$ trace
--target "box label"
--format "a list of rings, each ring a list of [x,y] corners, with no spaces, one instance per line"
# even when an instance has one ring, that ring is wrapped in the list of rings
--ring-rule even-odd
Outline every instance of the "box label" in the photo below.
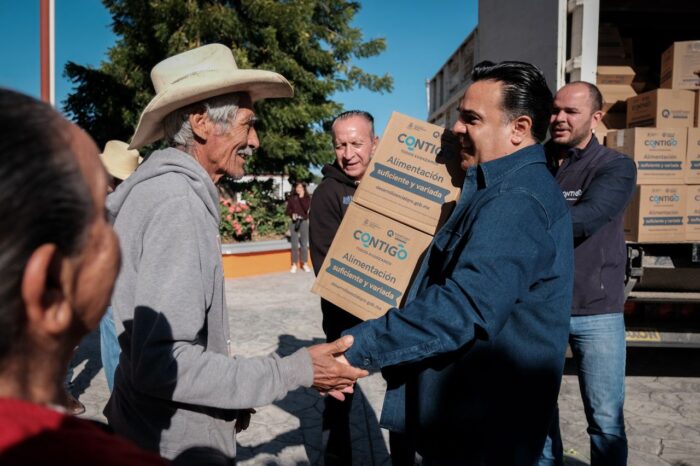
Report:
[[[365,208],[353,202],[348,209],[313,286],[312,291],[350,313],[362,319],[374,318],[382,315],[390,308],[400,306],[418,261],[430,243],[431,236]]]
[[[353,201],[376,212],[432,235],[450,212],[445,204],[453,205],[459,195],[464,177],[464,172],[459,165],[460,161],[456,151],[443,147],[444,129],[394,112],[365,175],[356,192]]]
[[[395,157],[391,157],[388,162],[406,170],[407,171],[417,173],[425,179],[415,177],[380,163],[376,163],[370,176],[378,180],[386,182],[388,184],[436,203],[442,204],[450,191],[425,180],[428,179],[444,182],[444,177],[436,173],[427,171],[419,167],[408,164],[399,160]]]

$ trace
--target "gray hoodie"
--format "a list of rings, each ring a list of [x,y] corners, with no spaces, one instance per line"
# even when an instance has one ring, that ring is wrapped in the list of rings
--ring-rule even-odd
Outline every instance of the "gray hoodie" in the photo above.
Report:
[[[183,152],[172,148],[156,152],[108,198],[107,207],[119,239],[122,252],[122,268],[117,280],[112,300],[115,323],[122,352],[116,373],[114,391],[105,409],[105,414],[114,430],[144,448],[159,452],[165,458],[188,458],[188,464],[235,456],[235,421],[237,410],[264,405],[284,397],[290,389],[312,385],[313,371],[309,353],[304,348],[284,359],[274,354],[262,357],[242,358],[229,355],[229,327],[218,233],[219,213],[217,189],[206,172],[194,158]]]

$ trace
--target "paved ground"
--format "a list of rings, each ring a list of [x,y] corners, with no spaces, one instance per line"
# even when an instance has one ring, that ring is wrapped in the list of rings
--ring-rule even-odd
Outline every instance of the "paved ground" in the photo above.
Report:
[[[634,466],[674,465],[679,466],[700,465],[700,352],[689,350],[630,349],[628,356],[627,399],[625,411],[630,448],[629,465]],[[287,273],[227,281],[227,297],[231,314],[231,329],[236,352],[245,355],[261,355],[276,351],[282,354],[289,354],[299,347],[322,341],[318,298],[308,292],[313,279],[312,274],[298,273],[293,275]],[[252,418],[251,427],[238,436],[240,465],[295,465],[320,464],[322,399],[312,390],[297,390],[282,400],[259,410]],[[356,465],[389,465],[387,434],[376,426],[385,384],[377,373],[361,381],[352,414],[353,447]],[[85,417],[104,420],[101,411],[109,395],[99,359],[99,334],[93,333],[87,337],[74,358],[74,392],[87,407]],[[569,466],[588,465],[588,441],[577,381],[570,368],[564,377],[560,399],[562,433]]]

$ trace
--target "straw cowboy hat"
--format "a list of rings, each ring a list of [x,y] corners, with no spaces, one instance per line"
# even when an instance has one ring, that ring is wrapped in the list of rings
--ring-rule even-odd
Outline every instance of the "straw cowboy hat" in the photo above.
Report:
[[[139,151],[135,149],[131,150],[128,149],[128,144],[124,142],[116,140],[111,140],[106,143],[104,150],[101,156],[102,161],[109,174],[118,179],[124,180],[130,176],[136,169],[140,162]]]
[[[234,92],[248,92],[253,102],[266,98],[293,97],[293,90],[288,81],[281,74],[263,70],[239,69],[229,48],[220,44],[210,44],[169,57],[157,64],[151,72],[151,78],[156,94],[144,110],[129,147],[132,149],[139,148],[163,138],[162,122],[164,117],[176,109],[216,96]]]

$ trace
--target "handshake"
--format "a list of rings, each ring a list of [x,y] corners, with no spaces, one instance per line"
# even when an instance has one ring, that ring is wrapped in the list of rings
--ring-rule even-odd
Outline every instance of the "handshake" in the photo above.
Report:
[[[313,387],[324,395],[329,395],[341,401],[345,398],[343,393],[352,393],[354,384],[357,379],[368,375],[368,371],[356,368],[350,365],[343,353],[352,346],[353,336],[346,335],[330,343],[316,345],[309,347],[308,351],[312,361],[314,374]]]

